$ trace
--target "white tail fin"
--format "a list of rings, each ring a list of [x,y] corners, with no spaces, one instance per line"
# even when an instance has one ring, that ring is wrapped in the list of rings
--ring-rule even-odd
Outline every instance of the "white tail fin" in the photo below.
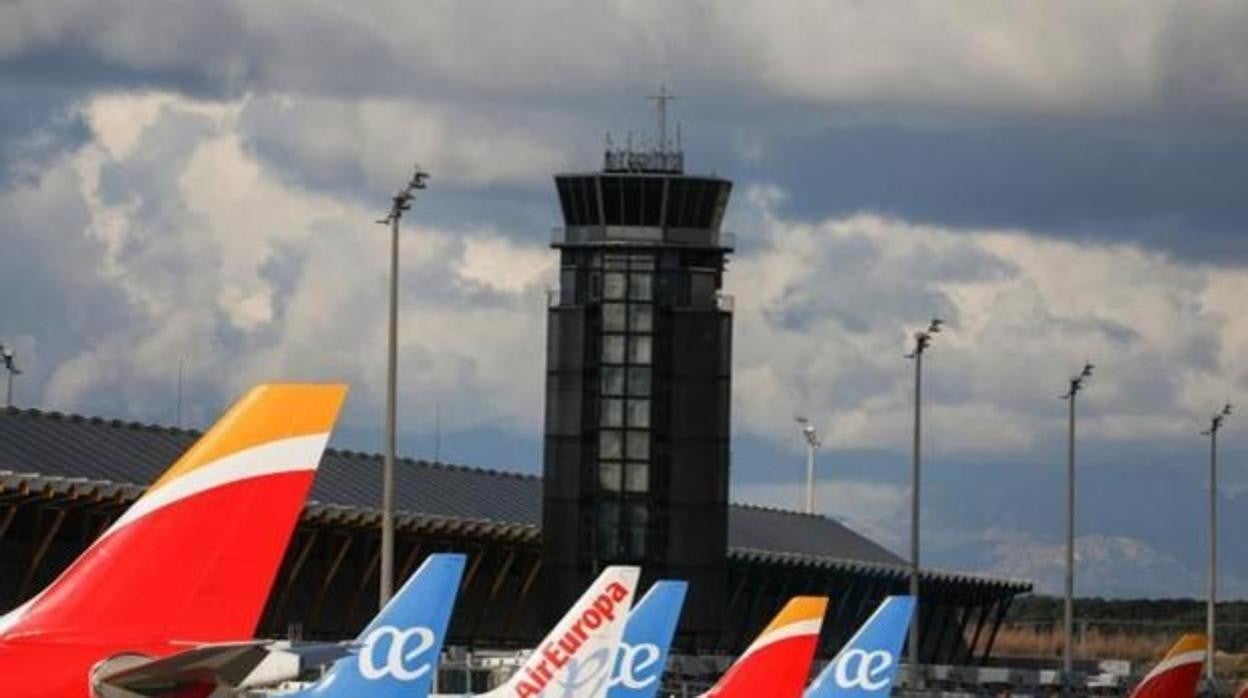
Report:
[[[508,682],[486,695],[492,698],[535,698],[541,696],[574,695],[578,698],[602,698],[608,690],[617,652],[634,598],[640,571],[637,567],[614,566],[606,568],[564,617],[538,646]]]

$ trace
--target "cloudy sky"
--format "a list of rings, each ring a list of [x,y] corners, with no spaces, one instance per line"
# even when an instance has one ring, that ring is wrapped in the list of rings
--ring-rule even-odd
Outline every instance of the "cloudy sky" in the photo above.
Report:
[[[909,334],[937,314],[949,324],[927,357],[925,556],[932,564],[1033,578],[1045,592],[1061,588],[1066,377],[1090,359],[1099,369],[1080,406],[1080,594],[1198,596],[1203,588],[1206,443],[1197,433],[1224,400],[1248,402],[1248,4],[1230,1],[980,2],[654,2],[274,1],[0,0],[0,341],[18,351],[20,405],[172,424],[179,363],[187,380],[186,423],[202,427],[248,383],[272,378],[346,378],[354,388],[338,445],[378,450],[384,378],[386,235],[374,222],[415,160],[434,174],[408,221],[402,243],[401,442],[408,455],[433,456],[436,413],[441,413],[443,459],[534,473],[540,466],[545,291],[556,279],[548,232],[559,223],[551,173],[598,167],[604,132],[648,134],[653,117],[646,99],[664,79],[676,89],[689,169],[732,177],[737,183],[726,226],[739,236],[727,283],[736,300],[733,499],[778,506],[797,505],[804,457],[791,415],[810,414],[826,435],[820,459],[820,508],[905,553],[912,365],[902,358]],[[1248,597],[1248,552],[1232,534],[1248,525],[1248,427],[1233,417],[1223,433],[1224,590]]]

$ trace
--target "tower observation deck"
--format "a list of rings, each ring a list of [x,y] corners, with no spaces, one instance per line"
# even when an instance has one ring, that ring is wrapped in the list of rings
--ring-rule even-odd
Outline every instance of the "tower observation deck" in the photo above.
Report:
[[[551,618],[562,612],[602,567],[614,563],[641,564],[648,579],[663,577],[689,580],[691,588],[679,632],[686,647],[716,635],[726,603],[732,306],[721,292],[725,263],[734,241],[720,229],[733,184],[724,178],[685,174],[683,153],[666,142],[666,95],[660,96],[658,145],[646,151],[607,146],[602,171],[554,176],[564,221],[551,246],[560,253],[560,282],[549,306],[543,509],[543,569]]]

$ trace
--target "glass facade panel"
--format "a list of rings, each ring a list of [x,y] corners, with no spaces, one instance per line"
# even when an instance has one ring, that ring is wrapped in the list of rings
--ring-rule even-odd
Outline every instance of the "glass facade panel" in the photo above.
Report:
[[[621,432],[610,430],[602,430],[599,434],[599,443],[600,441],[599,454],[600,458],[609,459],[618,459],[622,457],[623,444],[622,443]]]
[[[564,304],[574,304],[576,301],[576,286],[577,272],[574,268],[570,269],[561,269],[560,276],[560,302]]]
[[[602,339],[602,344],[601,361],[605,364],[622,364],[625,360],[625,335],[604,335]]]
[[[625,319],[625,305],[621,303],[604,303],[602,306],[602,324],[604,331],[611,332],[622,332],[626,330]]]
[[[604,557],[610,559],[619,556],[619,528],[600,524],[598,534],[599,550],[599,554]]]
[[[690,305],[697,307],[710,307],[716,304],[716,275],[711,271],[700,273],[695,272],[690,275]]]
[[[652,358],[652,337],[648,335],[638,335],[628,337],[628,352],[629,362],[634,364],[645,365],[651,364]]]
[[[606,491],[617,492],[621,491],[621,483],[622,467],[620,462],[602,461],[599,464],[599,483],[601,488]]]
[[[628,555],[633,558],[640,558],[645,556],[646,546],[646,531],[644,527],[630,527],[628,530],[628,544],[629,548]]]
[[[651,301],[653,296],[652,282],[653,278],[651,274],[645,273],[634,273],[630,275],[629,286],[629,298],[636,301]]]
[[[620,526],[620,517],[622,508],[618,502],[613,500],[604,500],[600,502],[599,519],[601,523],[616,527]]]
[[[647,431],[627,431],[625,450],[627,458],[635,460],[649,460],[650,433]]]
[[[646,556],[650,487],[651,434],[654,348],[654,304],[657,295],[664,292],[655,255],[607,251],[585,258],[594,277],[586,277],[594,291],[590,301],[601,303],[599,358],[600,391],[597,397],[598,457],[595,476],[599,484],[595,508],[598,555],[605,559],[638,561]],[[624,198],[623,186],[612,193]]]
[[[628,400],[626,405],[627,419],[627,425],[636,428],[648,428],[650,425],[650,400]]]
[[[645,305],[634,304],[629,306],[629,327],[632,332],[651,332],[653,327],[653,312],[651,306]]]
[[[628,504],[628,514],[630,523],[633,525],[645,526],[648,521],[648,511],[647,504],[643,501],[635,501]]]
[[[644,493],[649,491],[649,465],[646,463],[627,463],[625,471],[625,490],[629,492],[638,493]]]
[[[598,514],[598,524],[597,528],[599,548],[599,553],[607,557],[617,557],[620,553],[620,528],[619,524],[620,506],[614,501],[607,500],[601,502]]]
[[[602,399],[600,405],[600,425],[604,427],[619,427],[624,425],[624,401],[619,399]]]
[[[616,367],[605,367],[601,369],[601,393],[604,395],[623,395],[625,386],[625,369]]]
[[[608,300],[621,300],[625,298],[626,275],[620,272],[606,272],[603,277],[603,297]]]
[[[628,396],[649,397],[650,393],[650,369],[646,368],[630,368],[628,371]]]

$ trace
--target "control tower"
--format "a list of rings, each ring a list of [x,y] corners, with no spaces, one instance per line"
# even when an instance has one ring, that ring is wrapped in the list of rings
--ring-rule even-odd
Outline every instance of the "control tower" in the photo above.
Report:
[[[560,253],[559,289],[550,296],[548,321],[542,553],[548,618],[556,619],[606,564],[642,564],[647,581],[662,577],[688,580],[691,584],[677,640],[686,648],[703,647],[721,626],[726,600],[732,317],[732,300],[721,293],[726,260],[734,241],[720,229],[733,183],[718,177],[686,174],[679,139],[673,146],[666,134],[666,109],[670,94],[658,95],[658,136],[653,146],[615,148],[608,139],[602,171],[555,175],[564,226],[556,231],[552,247]]]

